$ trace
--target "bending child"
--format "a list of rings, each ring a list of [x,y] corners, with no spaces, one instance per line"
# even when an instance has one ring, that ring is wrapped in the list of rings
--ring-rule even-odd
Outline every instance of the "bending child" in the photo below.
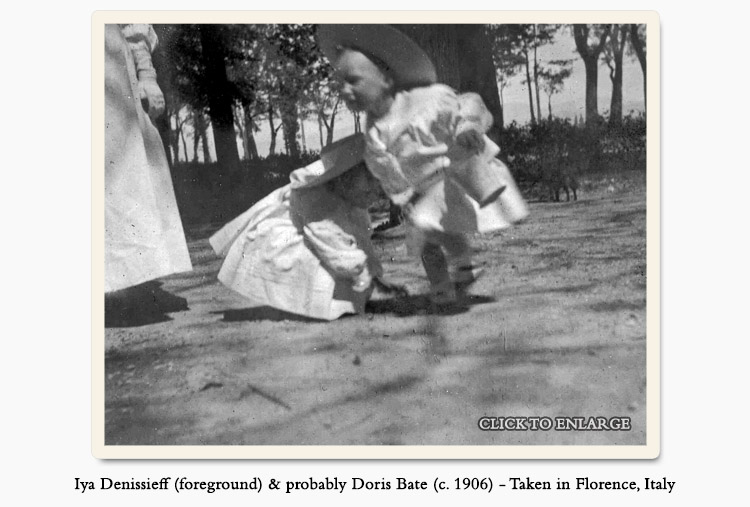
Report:
[[[403,290],[383,282],[381,265],[374,254],[368,208],[381,194],[380,188],[363,163],[364,139],[360,134],[336,142],[322,151],[320,160],[293,172],[290,177],[291,183],[271,193],[210,238],[210,243],[217,254],[226,257],[218,276],[223,284],[246,297],[259,306],[264,305],[311,318],[332,320],[348,313],[362,313],[375,284],[387,292]]]
[[[350,108],[367,113],[365,159],[368,167],[393,202],[402,207],[408,228],[408,245],[411,252],[420,256],[431,285],[431,302],[438,311],[454,306],[468,286],[475,281],[481,270],[473,264],[468,234],[503,229],[527,216],[528,210],[507,168],[496,157],[500,150],[485,134],[492,123],[492,117],[477,94],[456,94],[450,87],[436,83],[436,73],[431,61],[418,45],[398,30],[388,25],[320,25],[318,34],[321,48],[335,67],[342,83],[341,93]]]

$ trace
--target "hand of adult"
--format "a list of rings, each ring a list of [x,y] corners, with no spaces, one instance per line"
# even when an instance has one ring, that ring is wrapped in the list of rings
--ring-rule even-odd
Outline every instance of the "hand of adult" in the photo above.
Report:
[[[165,110],[165,100],[162,92],[155,79],[150,77],[140,76],[139,77],[140,98],[148,102],[148,111],[149,116],[153,122],[161,116]]]

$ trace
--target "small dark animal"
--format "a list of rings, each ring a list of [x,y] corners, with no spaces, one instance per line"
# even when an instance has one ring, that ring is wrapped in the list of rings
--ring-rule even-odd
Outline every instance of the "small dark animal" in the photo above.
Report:
[[[570,195],[572,191],[574,201],[577,201],[577,191],[579,187],[577,179],[574,175],[565,173],[561,171],[559,173],[555,174],[546,182],[547,186],[550,191],[550,198],[556,202],[560,202],[561,191],[564,191],[566,195],[566,201],[570,201]]]

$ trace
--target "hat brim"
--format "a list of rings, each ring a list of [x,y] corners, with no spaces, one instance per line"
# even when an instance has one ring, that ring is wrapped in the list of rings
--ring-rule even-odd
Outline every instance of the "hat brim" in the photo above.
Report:
[[[384,24],[320,24],[317,31],[319,46],[334,67],[342,48],[354,49],[376,57],[387,65],[392,78],[400,88],[410,88],[437,83],[437,77],[434,65],[422,48],[414,41],[402,32],[392,26]]]
[[[305,183],[306,187],[317,186],[326,183],[343,174],[364,160],[364,149],[365,145],[364,136],[359,133],[341,139],[327,146],[321,150],[320,160],[306,167],[308,171]]]

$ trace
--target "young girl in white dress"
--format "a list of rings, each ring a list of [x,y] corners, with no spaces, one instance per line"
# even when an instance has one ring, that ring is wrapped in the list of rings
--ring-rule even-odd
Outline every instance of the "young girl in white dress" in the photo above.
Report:
[[[436,74],[432,63],[419,46],[398,30],[388,25],[319,25],[318,38],[322,50],[334,66],[341,81],[341,93],[350,108],[367,113],[365,158],[368,168],[379,181],[389,198],[403,210],[408,228],[408,245],[411,252],[420,256],[431,285],[431,300],[438,310],[454,305],[461,294],[477,277],[479,271],[473,263],[468,234],[503,229],[527,216],[528,209],[507,168],[496,157],[500,150],[485,134],[492,122],[492,117],[479,96],[473,93],[457,95],[450,87],[436,83]]]
[[[271,193],[212,236],[209,241],[216,253],[226,258],[217,277],[224,285],[248,298],[256,306],[267,306],[310,318],[332,320],[348,313],[362,313],[375,285],[387,292],[403,290],[382,281],[382,268],[373,250],[368,206],[382,195],[378,183],[367,170],[363,162],[364,140],[361,135],[354,135],[336,142],[322,151],[320,160],[292,172],[289,184]]]

